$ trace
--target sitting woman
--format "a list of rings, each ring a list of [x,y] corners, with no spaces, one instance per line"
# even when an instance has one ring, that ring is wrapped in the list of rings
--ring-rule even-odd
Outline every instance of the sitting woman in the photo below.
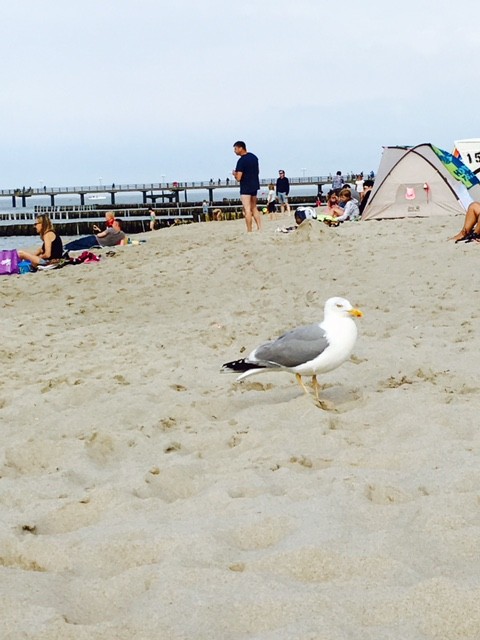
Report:
[[[350,189],[342,189],[338,195],[339,205],[333,206],[333,214],[338,222],[343,222],[348,220],[353,221],[358,220],[360,216],[359,208],[357,202],[352,199],[352,195]]]
[[[46,214],[41,214],[36,217],[35,227],[43,242],[42,247],[38,249],[35,253],[29,253],[23,250],[18,250],[19,260],[29,260],[34,267],[45,266],[52,262],[62,258],[63,250],[62,240],[59,235],[55,232],[50,218]]]

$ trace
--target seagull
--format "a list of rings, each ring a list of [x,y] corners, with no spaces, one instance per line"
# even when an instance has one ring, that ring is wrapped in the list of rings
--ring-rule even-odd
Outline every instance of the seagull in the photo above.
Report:
[[[260,345],[245,358],[226,363],[221,367],[224,372],[242,372],[237,381],[267,371],[286,371],[295,375],[304,392],[308,393],[301,376],[311,376],[316,398],[319,403],[317,375],[335,369],[348,359],[354,347],[357,337],[357,326],[352,318],[364,316],[360,310],[353,307],[349,301],[341,297],[332,297],[326,301],[324,309],[324,318],[322,322],[298,327],[287,332],[276,339]]]

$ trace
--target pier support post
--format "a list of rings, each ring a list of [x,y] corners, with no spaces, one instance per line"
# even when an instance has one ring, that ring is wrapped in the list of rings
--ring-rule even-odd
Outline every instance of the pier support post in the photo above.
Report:
[[[109,192],[111,193],[111,204],[114,205],[115,203],[115,192],[111,191],[113,192]]]
[[[84,193],[80,193],[80,202],[81,206],[84,206],[85,204],[85,195]]]
[[[209,200],[212,204],[214,200],[213,192],[214,194],[214,189],[210,188],[208,189],[209,195]]]
[[[52,207],[55,206],[55,198],[53,193],[51,194],[50,195],[51,205]]]
[[[16,208],[16,198],[13,194],[12,196],[12,207],[15,208]]]
[[[146,191],[142,191],[143,197],[143,204],[146,204],[147,202],[147,193]]]

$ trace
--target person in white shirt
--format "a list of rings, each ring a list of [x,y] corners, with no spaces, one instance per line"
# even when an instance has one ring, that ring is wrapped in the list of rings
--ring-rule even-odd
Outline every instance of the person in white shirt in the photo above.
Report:
[[[364,182],[363,175],[359,173],[355,182],[356,190],[358,193],[360,197],[360,202],[362,198],[364,190]]]
[[[267,210],[269,214],[269,219],[272,220],[276,219],[276,194],[275,185],[272,183],[270,183],[268,188],[267,203]]]

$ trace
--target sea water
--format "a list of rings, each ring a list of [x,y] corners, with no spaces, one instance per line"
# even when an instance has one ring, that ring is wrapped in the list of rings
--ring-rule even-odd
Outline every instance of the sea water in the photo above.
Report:
[[[22,249],[31,252],[35,251],[41,246],[42,242],[39,236],[32,235],[28,236],[0,236],[0,250],[11,249]],[[62,235],[63,245],[79,237],[77,236],[70,236]]]

